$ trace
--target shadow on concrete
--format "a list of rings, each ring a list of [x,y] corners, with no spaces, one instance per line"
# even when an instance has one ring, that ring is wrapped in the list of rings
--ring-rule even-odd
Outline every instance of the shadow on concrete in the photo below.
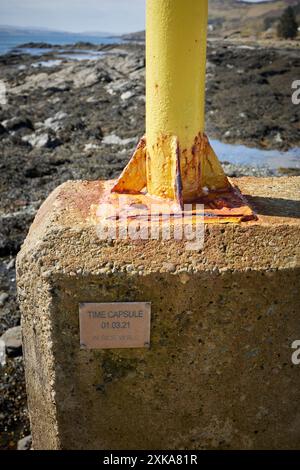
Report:
[[[300,218],[300,202],[296,200],[277,198],[264,197],[245,195],[246,198],[250,205],[255,211],[258,215],[273,216],[277,217]]]

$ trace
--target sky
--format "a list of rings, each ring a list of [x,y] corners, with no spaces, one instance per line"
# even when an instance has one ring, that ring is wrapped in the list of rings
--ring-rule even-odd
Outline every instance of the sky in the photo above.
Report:
[[[24,27],[45,27],[51,29],[78,32],[94,31],[103,32],[122,33],[138,31],[144,29],[145,23],[145,0],[0,0],[0,24]]]
[[[144,29],[145,23],[145,0],[0,0],[0,24],[24,27],[45,27],[51,29],[75,32],[80,32],[95,31],[100,32],[123,33],[138,31]],[[243,0],[251,2],[258,2],[262,0]]]

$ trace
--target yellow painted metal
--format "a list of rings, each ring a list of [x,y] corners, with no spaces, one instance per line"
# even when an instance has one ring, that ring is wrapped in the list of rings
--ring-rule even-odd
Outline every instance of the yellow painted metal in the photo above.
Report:
[[[204,132],[205,124],[205,86],[206,64],[206,38],[208,11],[208,0],[147,0],[146,27],[146,129],[148,147],[151,149],[161,135],[176,135],[180,141],[182,148],[192,147],[195,136]]]
[[[229,189],[230,185],[216,156],[211,147],[205,134],[205,86],[206,64],[206,43],[208,8],[208,0],[147,0],[146,25],[146,138],[137,149],[132,159],[123,172],[113,191],[134,193],[141,191],[141,182],[146,182],[146,187],[149,195],[174,200],[180,203],[197,199],[211,191]],[[141,169],[146,172],[137,178],[137,172]]]
[[[204,135],[205,125],[205,91],[208,0],[148,0],[146,20],[146,126],[147,148],[147,189],[150,194],[171,198],[176,197],[174,183],[174,174],[176,174],[177,155],[179,155],[182,185],[183,200],[193,199],[202,194],[203,187],[210,189],[224,188],[229,185],[218,161],[205,146],[208,142]],[[203,170],[207,159],[209,159],[208,166],[215,175],[215,181],[206,181],[206,175]],[[174,136],[177,140],[177,149],[174,149]]]

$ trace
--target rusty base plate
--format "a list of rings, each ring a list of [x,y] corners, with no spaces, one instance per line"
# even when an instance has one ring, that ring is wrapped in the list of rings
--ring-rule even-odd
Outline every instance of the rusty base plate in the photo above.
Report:
[[[103,186],[103,190],[101,199],[98,205],[94,205],[91,210],[91,216],[96,221],[104,218],[108,219],[112,218],[121,221],[125,219],[133,219],[138,218],[146,221],[157,217],[158,222],[162,220],[164,215],[171,215],[176,221],[176,217],[197,217],[197,205],[204,205],[204,222],[210,224],[239,223],[257,219],[258,218],[236,186],[232,185],[230,190],[210,193],[196,201],[186,204],[183,209],[175,202],[170,200],[153,197],[146,193],[132,194],[120,194],[112,192],[112,189],[117,182],[114,180],[100,182]],[[109,211],[111,206],[114,211]],[[203,211],[199,216],[203,217]]]

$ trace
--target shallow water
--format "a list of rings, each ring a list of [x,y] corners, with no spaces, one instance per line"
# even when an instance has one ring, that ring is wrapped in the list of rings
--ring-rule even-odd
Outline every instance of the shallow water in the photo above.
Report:
[[[57,44],[63,46],[69,44],[74,44],[78,42],[88,42],[94,44],[109,44],[122,43],[122,38],[114,36],[97,36],[78,34],[73,34],[61,32],[41,31],[36,32],[32,31],[29,33],[25,31],[23,33],[19,31],[14,33],[2,31],[0,31],[0,55],[10,52],[16,48],[21,44],[32,42],[38,43],[42,42],[53,45]],[[29,53],[36,55],[42,54],[44,52],[36,52],[38,49],[28,49]],[[20,52],[27,50],[25,49],[20,49]],[[45,52],[45,49],[41,50]]]
[[[97,60],[102,57],[108,54],[108,52],[104,51],[83,50],[78,50],[78,52],[75,48],[75,50],[69,51],[60,51],[57,55],[65,59],[78,60],[78,61],[83,60]]]
[[[56,57],[63,59],[72,60],[79,60],[77,61],[86,60],[95,61],[107,55],[112,54],[118,54],[114,51],[100,51],[80,49],[78,51],[77,49],[65,50],[45,48],[18,48],[13,50],[15,54],[29,54],[35,57],[50,53],[54,53]],[[32,65],[35,66],[39,66],[39,65],[47,67],[58,65],[58,60],[47,59]]]
[[[251,148],[243,145],[226,144],[216,140],[210,140],[211,144],[219,159],[223,162],[227,162],[238,165],[243,165],[259,167],[267,167],[272,169],[285,168],[300,168],[300,147],[297,147],[285,152],[276,150],[263,150],[255,148]]]
[[[57,66],[61,64],[62,62],[62,60],[44,60],[46,61],[41,61],[31,64],[33,68],[45,67],[49,68]]]
[[[53,49],[49,48],[14,48],[12,52],[15,54],[28,54],[34,56],[38,56],[49,53],[53,51]]]

